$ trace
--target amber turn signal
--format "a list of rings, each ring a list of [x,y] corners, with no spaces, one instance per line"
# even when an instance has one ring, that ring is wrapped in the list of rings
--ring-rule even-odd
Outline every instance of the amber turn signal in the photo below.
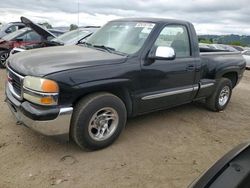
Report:
[[[41,104],[50,105],[48,104],[53,104],[54,102],[53,98],[51,97],[44,97],[40,99]]]
[[[43,80],[41,88],[43,92],[50,93],[55,93],[59,92],[59,88],[56,82],[55,82],[51,80]]]

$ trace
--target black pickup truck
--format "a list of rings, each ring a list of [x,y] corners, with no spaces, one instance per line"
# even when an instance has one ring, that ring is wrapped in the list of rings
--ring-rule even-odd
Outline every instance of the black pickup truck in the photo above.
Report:
[[[67,135],[83,148],[98,149],[106,147],[116,140],[125,126],[127,118],[154,111],[164,109],[198,100],[205,100],[208,108],[214,111],[224,110],[230,99],[233,89],[242,78],[246,63],[240,53],[233,53],[221,51],[210,51],[206,49],[199,49],[197,36],[193,25],[189,22],[165,19],[133,18],[135,19],[120,19],[109,22],[87,40],[84,44],[33,50],[28,51],[12,56],[7,63],[7,70],[6,101],[19,122],[45,135]]]

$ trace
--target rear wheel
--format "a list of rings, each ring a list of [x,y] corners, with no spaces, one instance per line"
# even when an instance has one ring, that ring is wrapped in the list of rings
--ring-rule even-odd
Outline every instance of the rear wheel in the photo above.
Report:
[[[87,148],[93,150],[101,149],[110,145],[116,140],[122,131],[126,123],[127,115],[126,109],[124,104],[121,99],[109,93],[95,93],[97,94],[92,94],[84,98],[76,105],[72,119],[71,128],[71,132],[70,130],[71,137],[75,142],[78,145],[82,148]]]
[[[7,51],[2,51],[4,52],[0,52],[0,68],[5,68],[6,66],[6,61],[9,56],[9,52]]]
[[[213,111],[221,111],[225,109],[230,100],[232,92],[232,84],[231,80],[230,80],[226,78],[222,78],[217,84],[215,90],[215,92],[206,100],[206,104],[209,109]]]

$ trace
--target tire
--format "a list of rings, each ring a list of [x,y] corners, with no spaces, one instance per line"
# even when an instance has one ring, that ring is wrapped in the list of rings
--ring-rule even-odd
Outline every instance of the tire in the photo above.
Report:
[[[0,54],[0,68],[3,68],[1,69],[6,68],[6,61],[9,56],[9,52],[7,51],[1,51]]]
[[[83,149],[86,148],[92,150],[96,150],[104,148],[110,145],[117,139],[124,128],[126,123],[127,117],[127,113],[126,108],[124,104],[121,99],[116,96],[109,93],[102,92],[100,93],[90,94],[78,102],[75,107],[72,118],[70,131],[70,135],[74,142]]]
[[[216,85],[215,91],[210,97],[206,99],[206,104],[207,108],[213,111],[218,112],[224,110],[227,106],[231,98],[232,90],[232,84],[231,80],[230,80],[226,78],[221,78]]]

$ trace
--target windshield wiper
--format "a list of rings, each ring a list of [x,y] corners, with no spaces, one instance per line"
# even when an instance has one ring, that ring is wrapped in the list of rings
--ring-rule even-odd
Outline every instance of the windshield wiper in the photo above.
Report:
[[[116,51],[114,48],[108,47],[104,45],[93,45],[94,48],[100,48],[105,50],[109,52],[110,53],[114,52],[115,51]]]
[[[121,52],[118,51],[114,48],[103,45],[94,45],[90,43],[86,42],[80,42],[79,45],[85,45],[83,46],[89,47],[103,49],[108,52],[110,53],[114,53],[119,55],[123,55],[124,56],[128,54]]]
[[[118,51],[114,48],[103,45],[93,45],[94,48],[98,48],[103,49],[109,52],[110,53],[114,53],[119,55],[123,55],[124,56],[128,54]]]
[[[92,44],[85,41],[83,42],[80,41],[78,44],[83,45],[88,47],[93,45]]]

